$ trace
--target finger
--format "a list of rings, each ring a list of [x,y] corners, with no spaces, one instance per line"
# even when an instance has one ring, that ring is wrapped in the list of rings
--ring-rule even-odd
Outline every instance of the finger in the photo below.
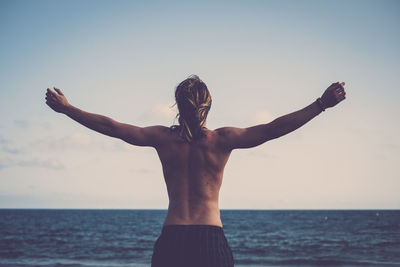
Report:
[[[57,94],[51,90],[52,89],[47,88],[47,92],[48,92],[53,95],[55,96]]]
[[[335,82],[337,83],[333,83],[330,87],[329,89],[333,91],[335,91],[339,88],[340,90],[342,88],[340,84],[338,83],[340,82]]]
[[[337,91],[335,89],[334,94],[335,97],[338,101],[339,99],[342,95],[343,94],[341,94]]]
[[[335,88],[333,91],[333,93],[336,97],[341,95],[342,93],[343,95],[343,90],[339,87],[340,88]]]
[[[342,83],[339,83],[341,89],[342,87],[343,91],[344,89],[345,82],[341,82]]]
[[[53,87],[55,91],[59,94],[63,96],[63,94],[59,88]]]
[[[46,95],[49,99],[53,100],[57,99],[56,96],[50,93],[46,94]]]
[[[340,88],[336,90],[336,93],[340,95],[345,94],[345,91],[342,89]]]
[[[338,82],[334,83],[332,83],[328,88],[328,89],[332,90],[337,88],[338,86]]]

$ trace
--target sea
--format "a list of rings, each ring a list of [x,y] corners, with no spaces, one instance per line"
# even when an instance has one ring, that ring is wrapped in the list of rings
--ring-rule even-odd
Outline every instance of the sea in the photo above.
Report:
[[[285,266],[400,266],[400,210],[222,210],[221,215],[224,232],[233,252],[236,267]],[[161,231],[163,221],[166,215],[166,210],[112,210],[0,209],[0,266],[62,266],[139,267],[150,266],[153,246]]]

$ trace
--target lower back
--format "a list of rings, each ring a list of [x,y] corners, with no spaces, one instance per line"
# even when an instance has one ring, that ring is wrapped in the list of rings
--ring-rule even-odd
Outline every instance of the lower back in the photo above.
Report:
[[[188,203],[176,203],[170,201],[166,218],[163,225],[214,225],[222,227],[222,223],[220,217],[220,211],[218,205],[218,201],[200,201],[196,204],[188,205]]]

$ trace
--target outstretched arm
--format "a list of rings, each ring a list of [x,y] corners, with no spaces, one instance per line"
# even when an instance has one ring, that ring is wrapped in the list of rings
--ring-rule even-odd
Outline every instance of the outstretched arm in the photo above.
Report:
[[[105,135],[121,139],[131,144],[141,146],[152,146],[154,147],[160,142],[166,127],[162,126],[140,127],[118,122],[110,118],[105,116],[84,111],[70,104],[60,89],[54,87],[55,92],[47,88],[46,97],[46,104],[55,111],[66,115],[81,124],[93,130]]]
[[[322,97],[306,107],[295,112],[282,116],[267,124],[263,124],[247,128],[224,127],[217,130],[221,137],[221,143],[226,149],[231,150],[238,148],[249,148],[257,146],[269,140],[281,137],[299,128],[315,117],[327,108],[334,106],[345,99],[344,81],[341,83],[334,83],[326,89]]]

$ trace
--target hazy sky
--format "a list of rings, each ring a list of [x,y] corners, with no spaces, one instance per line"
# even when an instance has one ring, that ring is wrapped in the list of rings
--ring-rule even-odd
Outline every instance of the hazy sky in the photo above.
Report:
[[[234,126],[243,127],[268,122],[274,118],[302,108],[311,103],[333,82],[346,81],[347,99],[336,107],[326,111],[297,131],[253,149],[234,151],[226,167],[220,197],[220,208],[248,208],[275,209],[298,208],[400,208],[400,127],[399,123],[400,31],[400,1],[394,1],[156,1],[10,1],[0,0],[0,208],[167,208],[168,200],[160,163],[154,149],[130,146],[122,141],[101,135],[50,109],[45,103],[45,89],[54,86],[61,88],[71,104],[87,111],[102,114],[122,122],[143,126],[160,124],[168,126],[174,124],[173,94],[175,87],[191,74],[197,74],[207,85],[213,97],[213,105],[209,114],[208,127]]]

